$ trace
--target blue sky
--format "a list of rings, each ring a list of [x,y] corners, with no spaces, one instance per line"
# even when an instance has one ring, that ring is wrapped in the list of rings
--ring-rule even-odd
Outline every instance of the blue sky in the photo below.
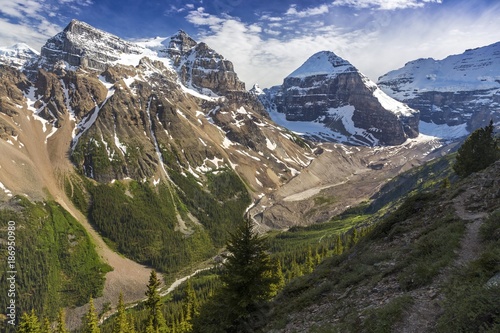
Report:
[[[59,32],[74,18],[84,21],[98,28],[130,40],[160,36],[167,37],[182,29],[199,41],[203,41],[234,63],[236,72],[249,89],[253,83],[259,83],[263,87],[280,84],[284,78],[314,53],[323,50],[332,51],[346,59],[374,81],[389,70],[401,67],[408,61],[423,57],[443,58],[451,54],[462,53],[465,49],[483,46],[500,41],[500,0],[347,0],[311,1],[193,0],[154,1],[122,0],[0,0],[0,46],[9,46],[18,42],[23,42],[38,50],[48,38]]]

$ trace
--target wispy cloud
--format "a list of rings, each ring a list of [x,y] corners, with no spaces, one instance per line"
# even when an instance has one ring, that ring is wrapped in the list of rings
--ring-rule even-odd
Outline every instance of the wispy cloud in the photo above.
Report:
[[[383,10],[391,10],[411,8],[419,8],[423,6],[428,3],[442,3],[442,0],[334,0],[332,5],[337,6],[346,6],[364,9],[365,8],[373,8]]]
[[[317,7],[308,8],[303,10],[297,10],[297,6],[295,5],[290,6],[290,7],[285,14],[285,15],[290,16],[294,16],[302,18],[328,13],[329,9],[327,5],[325,4],[324,4]]]
[[[57,0],[53,1],[41,0],[11,0],[7,1],[2,1],[0,8],[0,45],[8,46],[20,42],[26,43],[35,48],[39,48],[48,38],[54,35],[63,28],[56,23],[58,18],[65,19],[60,17],[60,10],[62,7],[71,9],[72,14],[77,14],[82,7],[86,7],[93,4],[93,0]]]

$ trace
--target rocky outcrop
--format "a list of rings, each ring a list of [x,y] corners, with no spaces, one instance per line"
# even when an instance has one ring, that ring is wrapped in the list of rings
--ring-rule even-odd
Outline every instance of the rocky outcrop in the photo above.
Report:
[[[327,127],[345,136],[347,141],[370,145],[395,145],[403,143],[407,138],[415,138],[418,134],[418,113],[407,106],[392,99],[386,95],[372,82],[348,62],[331,52],[321,52],[314,55],[304,63],[301,67],[284,79],[283,85],[274,92],[274,96],[268,97],[275,106],[277,112],[285,114],[288,121],[302,121],[322,123]]]
[[[243,179],[256,198],[270,191],[298,174],[312,159],[307,143],[272,123],[264,108],[255,95],[247,91],[235,72],[232,63],[203,43],[198,43],[182,31],[167,40],[158,38],[142,43],[134,44],[75,20],[47,42],[38,63],[25,71],[30,74],[27,78],[14,68],[7,67],[5,72],[20,79],[8,80],[14,84],[0,86],[1,111],[15,113],[18,108],[26,106],[22,111],[36,113],[34,119],[43,123],[42,129],[48,146],[56,144],[67,153],[79,172],[97,181],[104,182],[126,178],[157,183],[161,180],[185,184],[182,177],[194,177],[200,187],[208,186],[210,173],[218,170],[233,169]],[[3,125],[3,136],[12,136],[12,130]]]
[[[140,54],[141,50],[137,45],[127,42],[115,36],[95,28],[83,22],[76,20],[72,20],[68,26],[60,33],[48,40],[41,50],[41,59],[38,65],[52,70],[60,60],[71,66],[80,66],[103,71],[109,63],[118,60],[123,53],[136,54]]]
[[[466,51],[462,54],[450,56],[442,60],[429,59],[420,59],[407,63],[404,67],[390,72],[380,77],[377,84],[390,96],[420,111],[422,121],[426,124],[466,127],[467,131],[462,131],[457,134],[462,135],[488,124],[490,120],[500,124],[500,42],[491,45]],[[443,131],[447,130],[443,126]]]
[[[218,95],[224,95],[230,91],[245,91],[245,85],[238,77],[234,70],[233,64],[204,43],[198,43],[184,32],[180,30],[176,35],[172,36],[167,50],[163,51],[172,59],[182,83],[188,87],[192,87],[200,92],[208,94],[211,92]]]

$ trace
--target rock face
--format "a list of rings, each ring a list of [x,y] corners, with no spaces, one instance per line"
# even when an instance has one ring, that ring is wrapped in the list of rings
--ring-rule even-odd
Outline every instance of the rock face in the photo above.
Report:
[[[322,124],[337,134],[324,134],[322,138],[334,141],[347,141],[353,143],[367,145],[395,145],[403,143],[407,138],[412,138],[418,136],[418,125],[419,117],[418,112],[401,103],[394,100],[384,93],[372,82],[347,61],[330,52],[324,51],[316,54],[309,58],[302,66],[285,78],[282,86],[269,90],[264,102],[268,106],[275,107],[275,111],[286,115],[286,121],[314,122]]]
[[[41,65],[50,68],[54,66],[57,62],[62,60],[71,66],[80,66],[100,70],[104,70],[107,64],[110,62],[119,60],[122,54],[140,54],[140,48],[115,36],[95,28],[83,22],[76,20],[72,20],[68,26],[61,32],[48,40],[41,50]]]
[[[451,126],[456,127],[460,126],[467,130],[458,132],[457,136],[465,135],[469,132],[488,124],[491,119],[498,124],[500,120],[500,42],[491,45],[466,51],[462,54],[450,56],[442,60],[429,59],[420,59],[407,63],[404,67],[390,72],[380,77],[377,84],[390,96],[420,111],[420,117],[423,127],[430,125],[443,125],[443,130]]]
[[[185,86],[194,88],[208,94],[213,93],[219,95],[223,95],[229,91],[245,91],[245,84],[239,80],[234,70],[233,64],[222,56],[210,48],[204,43],[197,43],[183,31],[179,31],[176,35],[172,36],[168,45],[168,49],[164,51],[173,61],[182,82]]]

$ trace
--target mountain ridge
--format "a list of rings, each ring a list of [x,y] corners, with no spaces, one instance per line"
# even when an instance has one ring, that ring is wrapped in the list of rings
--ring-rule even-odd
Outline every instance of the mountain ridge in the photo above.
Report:
[[[419,59],[406,63],[404,67],[389,72],[378,79],[378,85],[389,95],[398,100],[406,103],[416,109],[420,110],[423,130],[427,134],[442,132],[456,132],[450,138],[457,138],[468,134],[477,128],[485,126],[492,120],[498,127],[500,123],[500,77],[498,71],[500,64],[500,42],[489,45],[467,50],[461,54],[451,55],[441,60],[436,60],[431,58]]]

